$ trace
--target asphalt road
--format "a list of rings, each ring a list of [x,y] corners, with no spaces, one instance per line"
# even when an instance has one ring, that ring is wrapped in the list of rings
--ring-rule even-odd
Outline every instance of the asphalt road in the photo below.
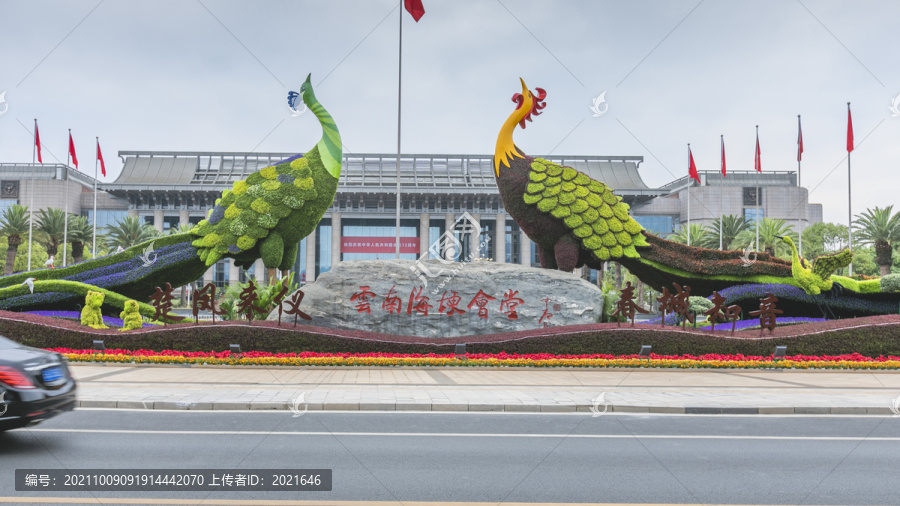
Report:
[[[900,504],[897,476],[900,469],[900,417],[854,416],[591,415],[583,414],[308,412],[296,418],[289,412],[253,412],[82,410],[59,417],[35,428],[0,434],[0,502],[65,496],[93,501],[97,498],[144,498],[159,504],[190,500],[398,501],[667,503],[690,504]],[[212,468],[255,469],[333,468],[333,491],[319,492],[16,492],[13,484],[14,469]]]

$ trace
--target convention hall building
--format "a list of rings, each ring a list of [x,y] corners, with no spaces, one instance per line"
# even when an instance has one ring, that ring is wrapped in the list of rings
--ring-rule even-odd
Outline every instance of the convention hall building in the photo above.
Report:
[[[444,232],[452,229],[464,212],[479,223],[483,240],[471,245],[460,231],[461,258],[533,265],[539,264],[536,248],[505,211],[496,188],[491,155],[402,155],[400,162],[400,257],[405,259],[432,258],[443,253],[439,244]],[[708,223],[722,214],[741,215],[752,221],[759,217],[784,219],[797,230],[822,221],[822,204],[809,204],[807,188],[798,187],[796,172],[729,172],[726,178],[718,172],[700,172],[700,183],[685,176],[658,188],[649,187],[639,174],[643,156],[546,156],[550,161],[575,168],[608,185],[631,206],[632,215],[650,232],[666,237],[688,220],[689,204],[691,223]],[[185,224],[194,224],[203,219],[222,191],[260,169],[294,155],[282,153],[120,151],[123,168],[116,181],[97,183],[96,218],[99,228],[136,215],[164,233]],[[377,154],[345,154],[336,198],[315,231],[301,242],[294,268],[298,280],[310,282],[342,260],[395,259],[397,155]],[[94,221],[94,178],[62,164],[0,164],[0,210],[13,203],[29,206],[33,197],[34,209],[66,206],[70,213],[83,215]],[[209,270],[203,278],[222,286],[243,281],[262,271],[261,260],[247,272],[224,259]]]

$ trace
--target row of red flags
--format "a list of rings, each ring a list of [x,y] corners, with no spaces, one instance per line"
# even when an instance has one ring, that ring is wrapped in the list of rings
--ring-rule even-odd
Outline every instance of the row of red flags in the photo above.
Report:
[[[848,154],[854,150],[854,140],[851,111],[848,103],[847,145],[846,146]],[[797,142],[798,146],[797,157],[797,161],[800,162],[802,158],[803,146],[802,127],[800,121],[800,117],[798,114],[798,138]],[[689,147],[689,177],[700,183],[699,175]],[[761,163],[759,138],[757,131],[754,168],[758,172],[762,172]],[[726,163],[724,141],[724,137],[721,137],[721,171],[724,178],[726,175]]]
[[[35,130],[34,134],[37,159],[39,163],[42,163],[41,145],[39,131],[36,119],[35,122]],[[74,142],[70,131],[69,133],[69,141],[68,152],[71,157],[72,164],[78,169],[78,160],[76,155]],[[99,140],[97,140],[96,151],[96,158],[100,165],[102,175],[106,177],[105,164],[102,155],[101,149],[99,144]]]

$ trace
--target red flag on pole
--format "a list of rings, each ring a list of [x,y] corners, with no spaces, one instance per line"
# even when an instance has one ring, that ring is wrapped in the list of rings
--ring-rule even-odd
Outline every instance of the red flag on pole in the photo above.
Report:
[[[78,168],[78,162],[75,150],[73,139],[71,135],[71,133],[69,133],[69,145],[68,149],[73,163],[76,169]]]
[[[720,135],[721,139],[721,170],[723,177],[726,177],[726,163],[724,143],[724,137]]]
[[[415,21],[418,22],[425,12],[422,2],[422,0],[404,0],[404,4],[405,8],[412,16]]]
[[[801,126],[800,117],[798,114],[798,146],[797,161],[800,162],[802,157],[803,149],[802,127]]]
[[[700,179],[691,151],[689,146],[689,174],[690,178],[695,180],[700,184]]]
[[[850,108],[850,104],[849,101],[847,105],[848,107],[848,115],[847,138],[847,149],[848,153],[854,151],[854,139],[852,123],[852,118]]]
[[[97,140],[97,160],[99,161],[101,169],[101,172],[104,177],[106,176],[105,165],[102,155],[101,149],[99,145],[99,140]]]
[[[41,144],[39,135],[39,131],[36,119],[35,122],[35,142],[37,153],[37,159],[39,163],[43,163],[41,155]]]
[[[758,130],[757,132],[756,142],[755,159],[755,169],[757,172],[761,172],[761,156],[759,140],[758,135]]]

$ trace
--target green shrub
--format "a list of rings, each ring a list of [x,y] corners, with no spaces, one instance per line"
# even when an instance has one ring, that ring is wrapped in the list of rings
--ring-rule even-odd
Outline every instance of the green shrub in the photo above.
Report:
[[[714,306],[713,302],[703,297],[695,296],[689,296],[689,311],[697,315],[701,315]]]
[[[900,292],[900,274],[888,274],[880,279],[880,288],[882,292]]]

